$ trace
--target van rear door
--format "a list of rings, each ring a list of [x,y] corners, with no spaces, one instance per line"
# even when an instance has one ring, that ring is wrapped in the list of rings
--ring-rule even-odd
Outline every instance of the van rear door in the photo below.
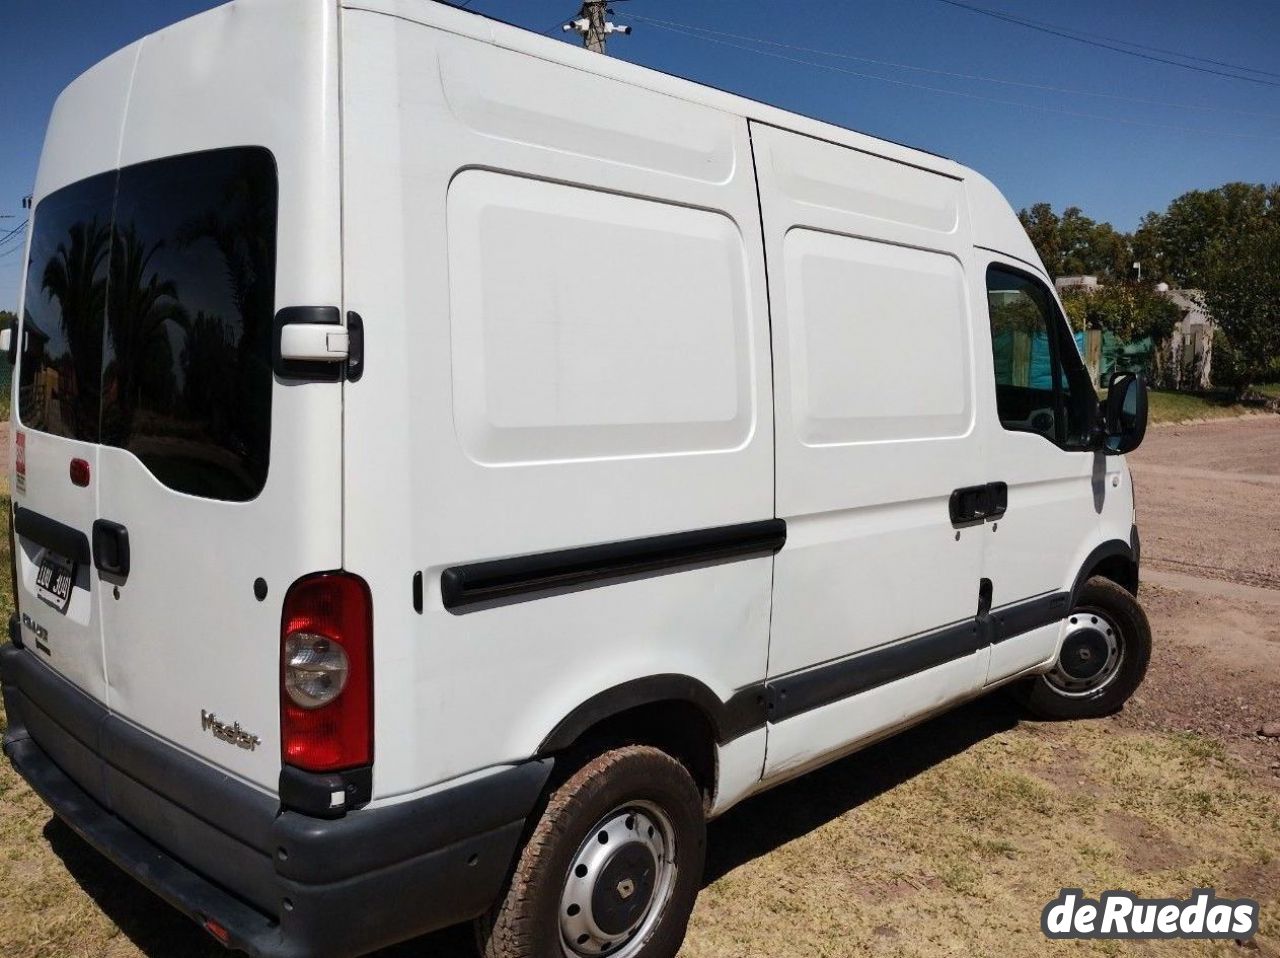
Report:
[[[93,530],[111,710],[218,763],[256,771],[266,785],[278,770],[279,601],[293,578],[335,564],[334,556],[305,527],[326,511],[306,512],[311,484],[325,486],[338,462],[333,449],[276,451],[291,445],[308,418],[331,406],[327,431],[338,432],[339,405],[328,395],[278,411],[276,397],[290,388],[273,382],[272,343],[276,267],[277,177],[272,155],[260,147],[244,147],[198,152],[124,167],[119,176],[103,381],[102,444],[99,453],[99,518]],[[234,744],[214,735],[216,723],[242,729]],[[337,384],[313,387],[313,393],[338,392]]]
[[[110,218],[116,176],[104,173],[69,185],[42,199],[35,210],[21,332],[21,365],[17,379],[12,480],[16,600],[21,614],[23,641],[57,670],[97,699],[106,700],[100,619],[96,593],[91,584],[89,533],[97,516],[97,486],[91,482],[98,469],[102,335],[105,314]]]
[[[341,568],[342,383],[282,378],[273,370],[277,310],[294,306],[341,307],[338,159],[336,10],[327,5],[236,4],[220,7],[150,36],[131,48],[135,58],[104,208],[96,221],[108,230],[96,432],[90,491],[98,500],[73,513],[50,493],[33,489],[33,464],[28,462],[28,496],[48,496],[48,510],[92,539],[94,568],[87,582],[100,624],[99,684],[76,679],[118,715],[244,779],[274,791],[280,770],[280,605],[291,583],[310,573]],[[74,131],[84,117],[58,114],[52,122],[41,170],[77,148]],[[68,439],[56,460],[38,467],[66,485]],[[67,617],[43,605],[42,620],[63,629]],[[74,234],[49,238],[49,249],[72,248]],[[42,435],[28,441],[42,449],[52,442]],[[43,231],[43,208],[36,209],[36,231]]]

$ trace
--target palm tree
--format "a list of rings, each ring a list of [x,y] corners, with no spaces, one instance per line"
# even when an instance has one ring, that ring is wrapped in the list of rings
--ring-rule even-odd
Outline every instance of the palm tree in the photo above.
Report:
[[[231,435],[225,438],[246,449],[259,460],[254,466],[265,471],[265,455],[269,443],[270,419],[263,411],[269,409],[273,378],[261,368],[270,362],[274,294],[277,191],[274,175],[264,176],[260,157],[242,161],[224,175],[219,205],[187,220],[177,234],[178,244],[188,249],[204,242],[212,243],[220,259],[236,315],[220,317],[230,348],[234,349],[232,376],[224,386],[225,402],[219,418]],[[188,350],[189,363],[196,361],[197,351]],[[213,339],[207,335],[200,341],[212,345]]]
[[[88,222],[78,221],[69,227],[67,240],[59,244],[54,255],[46,262],[41,279],[41,290],[58,302],[62,329],[72,361],[72,381],[60,383],[63,415],[70,420],[72,435],[81,440],[98,441],[102,352],[102,317],[105,304],[107,277],[103,267],[108,257],[110,234],[107,224],[100,224],[96,216]]]
[[[132,222],[126,230],[116,229],[111,255],[107,311],[107,322],[112,352],[104,377],[104,391],[113,401],[109,402],[103,430],[105,443],[128,445],[139,400],[145,357],[154,337],[161,335],[165,323],[172,322],[185,330],[188,326],[186,312],[179,301],[176,284],[171,280],[161,280],[158,272],[151,270],[152,259],[165,243],[159,241],[146,248]]]

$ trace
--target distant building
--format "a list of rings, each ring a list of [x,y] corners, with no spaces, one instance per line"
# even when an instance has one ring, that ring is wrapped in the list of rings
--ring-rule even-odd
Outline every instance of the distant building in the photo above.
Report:
[[[1202,293],[1197,290],[1170,289],[1166,283],[1160,283],[1156,288],[1184,311],[1184,316],[1163,348],[1173,387],[1187,389],[1209,389],[1211,382],[1214,323],[1202,304]]]
[[[1200,291],[1171,289],[1168,284],[1160,283],[1155,288],[1157,292],[1163,294],[1182,310],[1183,316],[1167,341],[1154,346],[1157,355],[1149,356],[1149,368],[1162,385],[1178,389],[1203,390],[1211,386],[1214,324],[1202,305]],[[1117,352],[1133,352],[1138,344],[1111,346],[1099,330],[1089,330],[1077,336],[1086,365],[1097,383],[1102,385],[1107,373],[1117,364]],[[1060,294],[1079,290],[1087,293],[1103,288],[1096,275],[1073,275],[1055,278],[1055,287]]]
[[[1055,287],[1060,294],[1068,289],[1083,288],[1087,290],[1099,287],[1099,279],[1095,276],[1087,275],[1057,277],[1055,281]]]

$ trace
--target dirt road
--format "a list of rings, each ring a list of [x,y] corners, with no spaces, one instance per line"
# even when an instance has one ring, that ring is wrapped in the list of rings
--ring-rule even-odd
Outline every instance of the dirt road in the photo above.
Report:
[[[1280,958],[1280,741],[1255,734],[1263,720],[1280,721],[1280,416],[1203,425],[1153,428],[1133,461],[1144,544],[1144,598],[1157,644],[1147,681],[1126,710],[1106,720],[1081,723],[1029,723],[1003,696],[990,697],[743,804],[711,826],[706,881],[681,958],[833,958],[879,956],[1042,958],[1057,955],[1177,958],[1187,955]],[[0,774],[0,954],[17,958],[211,958],[224,955],[203,933],[88,849],[2,765]],[[1121,887],[1148,897],[1186,897],[1192,887],[1214,886],[1222,896],[1256,898],[1262,905],[1262,932],[1247,949],[1232,942],[1046,942],[1039,929],[1040,910],[1066,884],[1094,894]],[[474,958],[469,931],[460,927],[381,953],[377,958]]]
[[[1154,572],[1167,571],[1280,590],[1280,416],[1261,416],[1205,424],[1154,427],[1132,460],[1146,566]],[[1152,582],[1176,582],[1153,574]]]

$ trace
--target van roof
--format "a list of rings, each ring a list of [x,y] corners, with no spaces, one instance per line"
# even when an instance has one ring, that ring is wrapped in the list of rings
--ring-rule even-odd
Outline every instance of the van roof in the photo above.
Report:
[[[974,245],[1016,258],[1045,278],[1049,277],[1012,207],[994,184],[983,175],[948,158],[818,120],[667,73],[588,51],[442,0],[338,0],[344,8],[385,14],[459,35],[729,113],[963,181],[968,195]]]
[[[894,160],[957,179],[969,179],[973,172],[944,156],[852,130],[674,75],[614,58],[599,55],[512,24],[478,11],[463,9],[442,0],[341,0],[343,8],[382,13],[433,27],[671,96]]]
[[[1010,204],[993,184],[981,174],[946,157],[848,129],[663,72],[585,50],[441,0],[335,0],[340,8],[381,14],[430,27],[650,91],[826,141],[964,182],[969,199],[970,227],[975,245],[1015,257],[1047,278],[1040,259]],[[63,91],[60,101],[75,89],[97,86],[113,77],[128,86],[132,61],[149,37],[144,37],[95,65]],[[37,196],[96,170],[86,158],[60,154],[58,164],[46,164],[48,140],[42,157],[35,190]],[[252,6],[262,0],[235,0],[231,5]],[[294,0],[298,3],[333,3],[334,0]],[[189,19],[210,16],[210,10]]]

